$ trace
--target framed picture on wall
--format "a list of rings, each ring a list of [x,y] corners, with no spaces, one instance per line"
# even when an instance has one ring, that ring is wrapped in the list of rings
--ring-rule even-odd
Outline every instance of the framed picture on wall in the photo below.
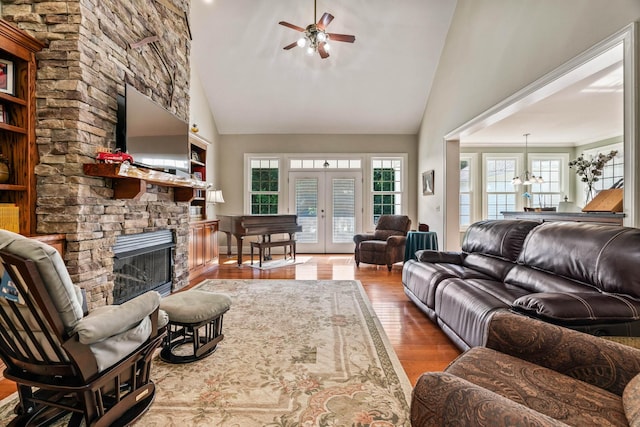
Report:
[[[4,59],[0,59],[0,92],[9,94],[14,95],[14,62]]]
[[[434,170],[430,170],[422,173],[422,179],[423,195],[433,195],[434,193]]]

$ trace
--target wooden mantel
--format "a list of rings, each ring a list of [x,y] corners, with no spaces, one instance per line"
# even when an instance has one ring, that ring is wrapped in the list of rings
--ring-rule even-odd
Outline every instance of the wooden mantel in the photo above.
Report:
[[[157,171],[123,164],[105,163],[89,163],[83,165],[83,170],[86,175],[113,179],[114,197],[118,199],[140,199],[146,192],[147,184],[154,184],[159,186],[170,187],[174,188],[174,200],[177,202],[190,202],[195,196],[195,191],[200,190],[207,189],[208,183],[192,179],[182,178],[175,175]]]

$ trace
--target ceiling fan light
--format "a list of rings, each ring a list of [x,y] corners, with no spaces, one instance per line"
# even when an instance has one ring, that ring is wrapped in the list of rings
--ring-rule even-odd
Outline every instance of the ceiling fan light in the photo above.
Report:
[[[324,45],[324,50],[328,52],[330,50],[330,46],[329,43],[325,42]]]
[[[305,47],[307,42],[306,38],[302,37],[301,38],[297,40],[297,45],[302,48],[304,48]]]
[[[306,54],[310,56],[314,54],[314,48],[312,46],[308,46],[306,50]]]
[[[327,40],[327,36],[325,32],[319,31],[316,36],[318,41],[321,42],[323,42]]]
[[[517,176],[515,177],[514,177],[511,183],[513,184],[511,185],[521,185],[522,183],[521,179]]]

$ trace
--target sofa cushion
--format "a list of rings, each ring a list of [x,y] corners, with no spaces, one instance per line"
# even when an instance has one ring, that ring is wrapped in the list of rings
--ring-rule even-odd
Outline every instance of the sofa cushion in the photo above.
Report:
[[[483,347],[476,347],[466,352],[452,363],[445,371],[459,377],[569,425],[581,426],[596,425],[614,425],[627,426],[627,419],[620,396],[541,366],[533,364],[518,358]]]
[[[547,222],[530,231],[518,259],[518,263],[592,285],[606,292],[627,294],[640,299],[640,229],[587,223],[561,222]]]
[[[531,230],[540,224],[538,221],[514,220],[486,220],[472,224],[466,231],[462,245],[462,251],[469,253],[482,253],[514,261],[518,258],[526,237]]]
[[[600,293],[600,290],[593,286],[583,283],[548,272],[522,265],[515,265],[507,274],[504,279],[505,283],[524,289],[532,293],[559,292],[591,292]]]

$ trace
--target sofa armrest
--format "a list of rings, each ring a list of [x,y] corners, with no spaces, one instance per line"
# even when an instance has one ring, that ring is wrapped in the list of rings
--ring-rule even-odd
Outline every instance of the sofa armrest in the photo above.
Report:
[[[364,234],[355,234],[353,238],[354,242],[356,244],[356,248],[362,241],[371,240],[375,240],[374,234],[370,233],[366,233]]]
[[[508,354],[588,383],[621,396],[627,383],[640,372],[640,350],[601,338],[510,312],[502,309],[493,315],[487,329],[486,347]]]
[[[159,293],[154,291],[150,291],[119,305],[111,305],[97,308],[79,321],[73,331],[78,334],[80,342],[84,344],[92,344],[103,340],[128,330],[140,323],[146,317],[154,313],[156,318],[152,320],[152,324],[158,325],[158,309],[161,297]]]
[[[420,250],[416,252],[416,256],[417,260],[421,262],[438,263],[448,263],[453,264],[462,265],[466,254],[459,252],[450,252],[431,250]]]
[[[524,425],[531,426],[564,426],[565,424],[525,406],[465,380],[445,372],[433,372],[421,376],[418,380],[412,394],[411,412],[411,426],[418,427],[439,425],[492,426],[496,427]]]
[[[406,236],[401,236],[395,235],[397,236],[391,236],[387,238],[387,244],[391,247],[404,247],[406,243]]]
[[[554,323],[583,325],[588,324],[608,322],[628,322],[640,319],[640,304],[637,300],[616,294],[606,294],[595,292],[550,292],[546,293],[533,293],[520,297],[511,304],[513,309],[543,319],[549,319]]]

